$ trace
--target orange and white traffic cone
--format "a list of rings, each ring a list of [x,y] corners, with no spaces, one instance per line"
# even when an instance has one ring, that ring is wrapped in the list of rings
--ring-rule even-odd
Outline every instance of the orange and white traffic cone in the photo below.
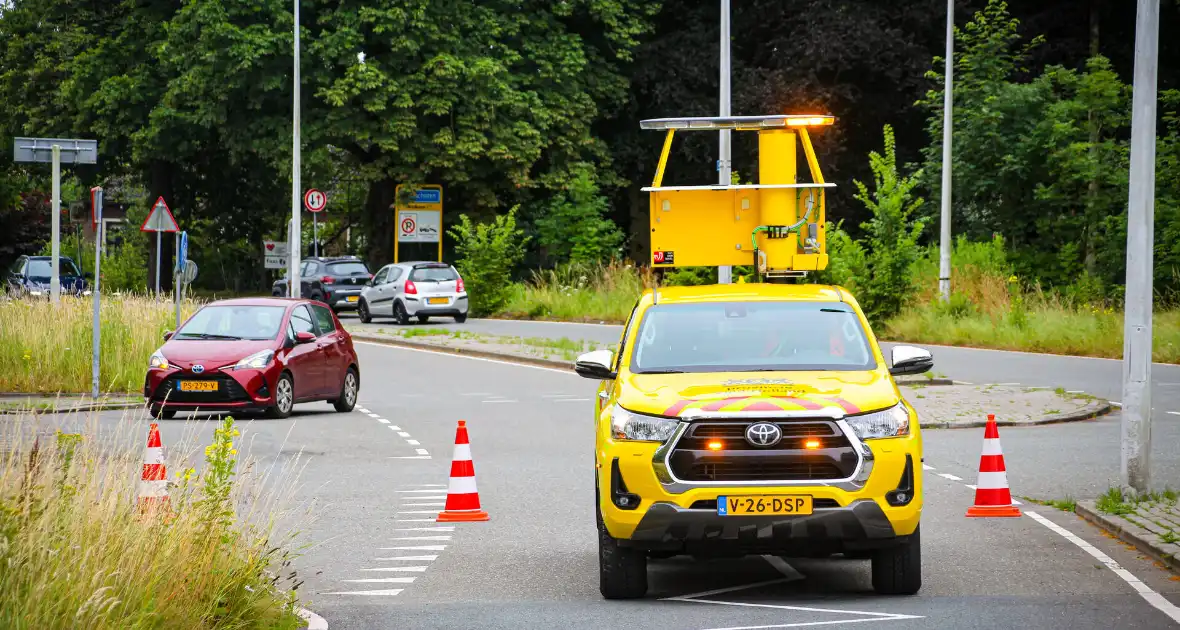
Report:
[[[984,440],[976,489],[975,505],[968,509],[966,517],[1018,517],[1023,514],[1012,502],[1010,491],[1006,476],[1006,469],[994,414],[989,414],[985,430]]]
[[[152,509],[167,506],[169,498],[167,476],[164,451],[157,423],[151,423],[143,461],[142,473],[139,489],[138,503],[142,510]]]
[[[449,481],[448,493],[444,509],[438,516],[436,522],[469,522],[490,520],[488,514],[481,509],[468,435],[465,421],[459,420]]]

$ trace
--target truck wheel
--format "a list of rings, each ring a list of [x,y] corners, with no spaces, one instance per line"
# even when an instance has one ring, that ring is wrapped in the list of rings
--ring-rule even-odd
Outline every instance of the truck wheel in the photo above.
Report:
[[[629,599],[642,598],[648,590],[647,576],[647,557],[644,552],[620,546],[617,540],[611,537],[604,524],[599,510],[597,520],[599,542],[600,592],[605,599]]]
[[[914,532],[905,543],[899,546],[878,550],[873,553],[871,560],[872,583],[875,592],[884,595],[912,595],[920,590],[921,581],[920,526]]]

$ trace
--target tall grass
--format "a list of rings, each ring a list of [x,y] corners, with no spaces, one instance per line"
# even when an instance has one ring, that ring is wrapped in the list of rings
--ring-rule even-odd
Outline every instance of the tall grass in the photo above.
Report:
[[[89,392],[91,388],[92,302],[89,298],[62,297],[60,305],[54,306],[49,301],[0,300],[0,392]],[[132,295],[103,297],[101,305],[100,389],[104,392],[134,392],[142,390],[147,361],[154,350],[163,344],[162,334],[175,326],[174,304],[170,301]],[[182,318],[187,317],[198,305],[187,300],[182,305]]]
[[[654,285],[655,281],[649,269],[638,269],[628,264],[614,262],[605,264],[567,265],[555,269],[535,271],[527,282],[513,285],[507,305],[499,312],[501,317],[620,323],[625,321],[643,290]]]
[[[127,417],[117,423],[90,421],[82,433],[32,436],[39,429],[35,415],[24,415],[5,423],[7,434],[0,437],[10,450],[0,452],[0,627],[16,630],[71,628],[116,629],[195,629],[297,628],[293,596],[280,594],[289,584],[271,574],[291,574],[285,541],[276,534],[275,525],[287,507],[297,473],[292,466],[276,471],[239,459],[236,441],[244,440],[230,418],[216,425],[217,433],[206,448],[200,472],[179,465],[194,448],[195,425],[190,425],[181,444],[166,444],[173,481],[169,509],[143,512],[137,506],[137,489],[147,428],[139,418]]]

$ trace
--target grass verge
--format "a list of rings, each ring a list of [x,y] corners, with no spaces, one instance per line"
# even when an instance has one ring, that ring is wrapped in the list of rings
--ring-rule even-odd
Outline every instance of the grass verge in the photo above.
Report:
[[[189,467],[176,473],[168,509],[143,513],[137,507],[137,480],[140,476],[146,427],[129,416],[119,423],[89,424],[82,433],[37,435],[37,418],[32,413],[5,424],[5,435],[0,435],[0,627],[20,630],[69,628],[128,629],[299,628],[293,595],[279,592],[288,585],[272,575],[292,576],[290,556],[274,527],[293,486],[293,469],[258,472],[249,460],[240,463],[234,442],[241,436],[231,417],[214,424],[217,432],[205,450],[201,473]],[[190,439],[178,445],[184,453],[196,426],[188,425]],[[170,449],[169,462],[179,461]]]
[[[63,297],[59,306],[54,306],[48,301],[0,300],[0,392],[54,393],[59,392],[89,392],[91,380],[92,328],[92,300]],[[162,333],[175,327],[174,303],[141,296],[104,296],[101,305],[100,370],[100,390],[121,393],[141,391],[148,358],[163,342]],[[193,301],[182,304],[182,317],[186,317],[197,307]]]

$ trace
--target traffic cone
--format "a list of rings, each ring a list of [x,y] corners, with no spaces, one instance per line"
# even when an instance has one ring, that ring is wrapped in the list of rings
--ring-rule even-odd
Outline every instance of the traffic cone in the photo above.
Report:
[[[465,420],[459,420],[449,481],[448,493],[444,509],[437,517],[436,522],[463,522],[488,521],[489,515],[481,509]]]
[[[1006,476],[1006,469],[994,414],[989,414],[986,426],[976,489],[975,505],[968,509],[966,517],[1020,517],[1022,512],[1012,503],[1010,491]]]
[[[142,511],[167,506],[169,499],[167,476],[164,451],[157,423],[151,423],[144,456],[139,492],[138,503]]]

